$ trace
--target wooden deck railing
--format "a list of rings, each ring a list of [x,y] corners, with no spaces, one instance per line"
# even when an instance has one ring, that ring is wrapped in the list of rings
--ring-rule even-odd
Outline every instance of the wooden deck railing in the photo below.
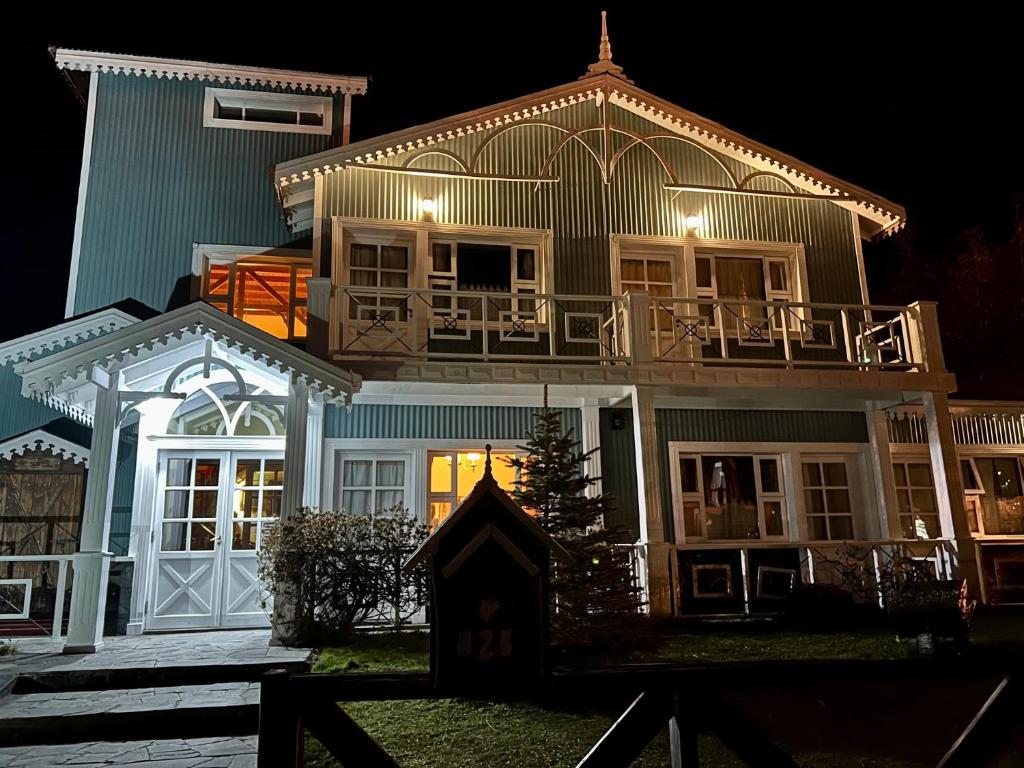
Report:
[[[66,625],[65,606],[69,582],[69,570],[75,555],[0,555],[0,638],[8,637],[27,638],[49,637],[54,641],[60,641]]]

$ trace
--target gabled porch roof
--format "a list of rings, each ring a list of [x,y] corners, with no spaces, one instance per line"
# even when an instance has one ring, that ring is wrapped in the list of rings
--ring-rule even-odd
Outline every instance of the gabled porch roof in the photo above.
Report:
[[[183,363],[202,358],[206,367],[220,359],[243,362],[251,369],[278,379],[285,378],[304,381],[312,395],[328,402],[347,403],[361,384],[360,376],[321,360],[202,302],[195,303],[122,328],[101,337],[38,360],[20,363],[15,370],[22,378],[22,395],[43,401],[64,414],[84,424],[91,424],[94,412],[97,386],[105,388],[116,382],[122,392],[156,392]]]
[[[405,153],[442,145],[453,139],[543,117],[546,113],[584,102],[594,101],[599,107],[604,101],[642,117],[658,128],[752,167],[755,175],[767,174],[777,176],[798,193],[831,198],[833,203],[854,211],[862,218],[866,234],[891,233],[902,227],[907,217],[903,207],[852,183],[841,180],[794,157],[765,145],[641,89],[620,75],[593,70],[579,80],[497,104],[279,164],[275,169],[275,179],[284,208],[310,202],[305,183],[317,176],[342,171],[350,167],[369,166]]]

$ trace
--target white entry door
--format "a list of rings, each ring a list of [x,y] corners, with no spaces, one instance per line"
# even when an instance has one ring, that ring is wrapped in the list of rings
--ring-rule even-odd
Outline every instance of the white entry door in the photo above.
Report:
[[[257,553],[264,531],[278,519],[283,481],[283,454],[234,451],[163,451],[159,456],[157,522],[153,535],[154,565],[146,617],[146,629],[173,629],[268,626],[269,598],[261,589],[257,577]]]

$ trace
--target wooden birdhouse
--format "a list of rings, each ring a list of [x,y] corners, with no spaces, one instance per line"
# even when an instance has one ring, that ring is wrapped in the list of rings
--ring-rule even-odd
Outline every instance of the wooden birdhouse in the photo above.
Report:
[[[446,518],[406,563],[407,570],[427,561],[431,580],[431,671],[435,688],[443,690],[501,691],[522,688],[538,682],[546,676],[549,635],[549,570],[552,557],[568,559],[567,553],[538,524],[498,486],[491,473],[490,448],[488,444],[484,476],[457,509]]]

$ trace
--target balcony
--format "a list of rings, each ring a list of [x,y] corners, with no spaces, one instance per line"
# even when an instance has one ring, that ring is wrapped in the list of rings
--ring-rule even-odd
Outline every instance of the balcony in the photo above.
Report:
[[[331,285],[327,279],[310,280],[311,315],[323,318],[326,339],[322,351],[328,358],[345,365],[360,361],[405,365],[420,363],[456,363],[559,364],[563,366],[597,366],[618,371],[635,368],[748,368],[833,370],[871,372],[944,372],[934,304],[920,302],[909,306],[863,305],[654,296],[638,292],[615,296],[480,292]]]

